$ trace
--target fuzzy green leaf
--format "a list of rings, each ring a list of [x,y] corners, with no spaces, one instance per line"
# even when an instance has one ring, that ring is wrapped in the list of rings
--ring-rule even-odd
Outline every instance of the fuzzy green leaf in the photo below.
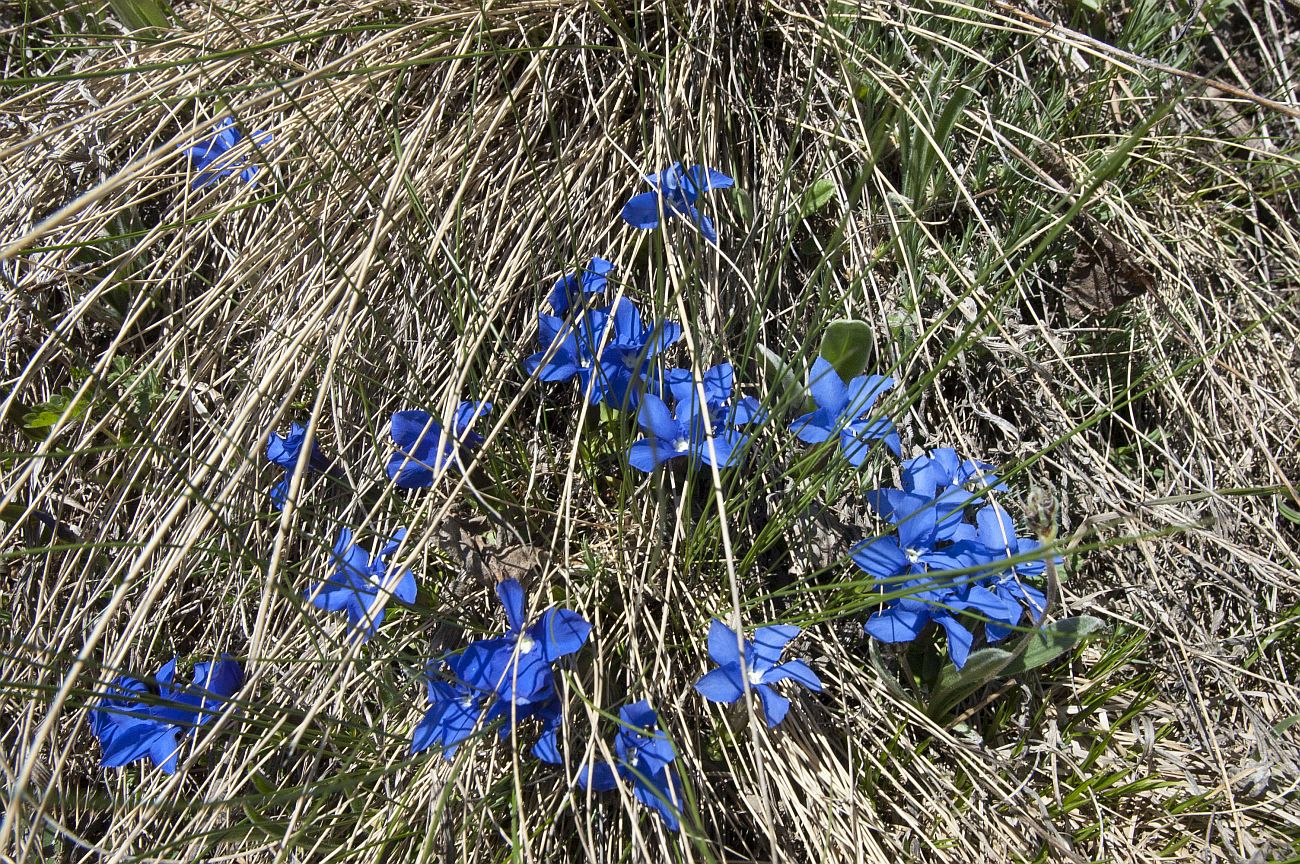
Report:
[[[1105,627],[1104,621],[1092,616],[1078,616],[1060,620],[1049,626],[1035,631],[1027,635],[1028,644],[1018,656],[1002,670],[1001,675],[1007,677],[1017,675],[1050,663],[1088,638],[1101,632]]]
[[[817,180],[803,192],[797,205],[797,215],[799,219],[805,218],[825,206],[835,195],[837,188],[836,183],[828,177],[824,177]]]
[[[858,320],[838,319],[828,325],[821,343],[820,354],[831,364],[842,379],[847,382],[852,378],[862,374],[866,368],[874,343],[872,330],[866,322]]]

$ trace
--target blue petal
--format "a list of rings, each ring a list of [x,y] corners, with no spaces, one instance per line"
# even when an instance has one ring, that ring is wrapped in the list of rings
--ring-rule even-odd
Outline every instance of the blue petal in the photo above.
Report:
[[[933,615],[933,619],[943,627],[946,633],[948,641],[948,653],[954,664],[959,669],[963,667],[969,655],[973,640],[973,634],[952,615],[944,611]]]
[[[728,188],[734,185],[734,179],[714,169],[696,165],[690,169],[691,178],[697,188],[702,192]]]
[[[634,774],[634,783],[633,790],[635,797],[647,806],[658,812],[668,830],[675,832],[680,830],[680,823],[677,814],[680,810],[679,797],[673,786],[680,784],[670,784],[668,770],[648,775]]]
[[[896,538],[892,537],[880,537],[865,541],[853,550],[852,557],[856,565],[865,572],[878,580],[888,580],[899,576],[908,569],[910,562]]]
[[[792,660],[776,667],[764,674],[762,683],[770,684],[785,680],[792,680],[813,691],[819,692],[823,689],[821,681],[814,671],[803,660]]]
[[[782,653],[786,645],[800,634],[800,628],[790,625],[775,625],[760,628],[754,632],[753,645],[754,666],[758,669],[768,668],[779,662]]]
[[[1016,548],[1016,532],[1013,519],[1007,511],[994,503],[979,509],[975,514],[979,540],[989,550],[1002,552],[1009,555],[1011,549]]]
[[[626,222],[636,228],[643,229],[651,229],[657,227],[660,222],[660,196],[655,192],[645,192],[635,196],[624,205],[620,214]]]
[[[882,642],[891,643],[905,642],[915,640],[931,617],[924,607],[918,608],[905,607],[896,604],[871,616],[865,625],[865,629],[868,634]]]
[[[455,413],[453,421],[453,430],[457,439],[465,439],[474,423],[479,417],[486,416],[492,409],[492,403],[485,401],[465,401],[460,403]]]
[[[747,443],[749,437],[738,433],[733,433],[711,438],[702,438],[692,443],[692,451],[697,459],[707,465],[711,465],[721,469],[733,467],[736,463],[735,450]]]
[[[714,617],[711,622],[707,639],[708,653],[711,659],[717,664],[740,663],[741,655],[742,641],[738,640],[736,632]]]
[[[164,727],[154,738],[148,752],[149,757],[153,764],[166,774],[174,774],[178,766],[179,745],[177,729]]]
[[[711,670],[699,679],[695,684],[695,689],[709,701],[721,703],[733,703],[743,695],[742,674],[740,664],[733,662]]]
[[[496,592],[503,606],[509,626],[508,633],[515,634],[522,632],[525,626],[525,592],[517,579],[510,578],[497,583]]]
[[[642,438],[633,443],[629,450],[629,466],[648,474],[664,462],[685,455],[665,443],[653,438]]]
[[[530,636],[540,644],[546,661],[551,662],[580,650],[589,636],[592,626],[579,614],[571,610],[551,607],[546,610],[539,621],[529,629]]]
[[[640,408],[638,412],[638,424],[652,436],[669,441],[682,437],[682,433],[678,424],[664,402],[657,396],[651,393],[647,393],[642,398]]]
[[[578,783],[583,788],[598,792],[610,791],[617,787],[617,775],[614,769],[608,762],[598,762],[591,766],[581,766],[578,775]]]
[[[853,378],[849,383],[846,390],[847,398],[847,405],[843,412],[848,419],[856,419],[870,411],[880,396],[895,385],[894,379],[885,376],[875,375],[864,375]]]
[[[430,708],[414,730],[410,750],[412,754],[420,752],[432,746],[440,746],[446,759],[451,759],[458,745],[473,735],[483,712],[473,697],[467,697],[442,701]]]
[[[783,721],[790,708],[790,701],[776,692],[773,688],[764,684],[759,684],[754,688],[757,692],[762,703],[768,727],[773,728]]]
[[[813,412],[803,415],[795,420],[790,427],[791,432],[802,442],[812,444],[822,443],[838,433],[839,423],[837,416],[832,412],[826,409],[819,409]]]
[[[844,383],[830,362],[818,355],[808,375],[808,389],[816,405],[828,411],[837,418],[847,405],[848,393]]]

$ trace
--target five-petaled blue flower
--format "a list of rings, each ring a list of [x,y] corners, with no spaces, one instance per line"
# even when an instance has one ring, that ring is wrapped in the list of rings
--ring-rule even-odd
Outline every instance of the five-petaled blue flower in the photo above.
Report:
[[[614,270],[613,262],[595,256],[586,267],[578,272],[566,274],[555,283],[548,297],[548,301],[556,316],[565,316],[570,308],[579,304],[584,295],[603,292],[606,286],[608,274]]]
[[[475,449],[481,446],[485,439],[471,430],[473,422],[493,409],[490,402],[466,401],[459,405],[454,415],[452,431],[449,435],[427,412],[420,410],[401,411],[394,414],[390,424],[390,434],[396,446],[395,452],[390,456],[386,468],[387,473],[397,486],[404,488],[422,488],[431,486],[450,463],[463,469],[459,446]]]
[[[233,157],[227,154],[245,137],[235,125],[233,118],[228,117],[215,126],[213,138],[180,149],[189,157],[198,175],[192,182],[191,188],[198,189],[238,171],[243,182],[252,183],[258,170],[257,165],[247,165],[244,157]],[[254,132],[252,140],[259,148],[271,142],[270,133],[259,130]]]
[[[720,666],[705,674],[694,686],[708,700],[723,703],[733,703],[743,696],[746,684],[757,693],[763,706],[769,728],[777,726],[785,717],[790,707],[789,700],[777,693],[771,685],[783,680],[792,680],[816,692],[822,691],[822,684],[813,670],[802,660],[779,661],[785,646],[801,632],[798,627],[783,625],[764,627],[755,631],[754,640],[744,640],[742,649],[736,633],[717,619],[713,619],[708,636],[708,655]]]
[[[306,427],[294,421],[285,437],[273,432],[268,436],[266,452],[267,458],[273,463],[285,469],[285,476],[271,488],[270,495],[273,506],[278,510],[282,510],[287,500],[290,478],[297,465],[306,436]],[[306,467],[307,471],[327,471],[330,466],[329,460],[321,449],[317,440],[313,439]]]
[[[414,730],[409,752],[415,754],[433,746],[439,747],[447,760],[452,759],[459,744],[471,737],[484,724],[490,693],[467,683],[462,676],[474,676],[476,672],[467,668],[480,658],[461,653],[438,664],[432,672],[436,672],[438,667],[446,667],[454,677],[450,682],[428,675],[427,696],[430,707]]]
[[[976,534],[974,543],[979,550],[979,560],[995,570],[988,582],[989,589],[1002,600],[1006,608],[1006,614],[986,622],[985,631],[988,642],[996,642],[1006,637],[1020,621],[1023,611],[1027,611],[1031,622],[1036,625],[1046,613],[1047,599],[1042,591],[1024,580],[1043,578],[1047,565],[1040,542],[1016,536],[1015,525],[1008,512],[996,504],[990,504],[976,511]],[[1058,567],[1065,563],[1061,556],[1052,556],[1053,564]],[[1011,563],[1007,560],[1036,554],[1036,557]]]
[[[645,378],[655,358],[683,335],[680,325],[674,321],[644,322],[637,307],[628,299],[620,298],[612,307],[587,311],[573,323],[539,312],[539,342],[545,349],[523,360],[524,370],[543,381],[561,381],[576,377],[591,404],[604,404],[617,409],[636,408],[645,385]]]
[[[406,604],[413,603],[418,591],[413,571],[399,571],[396,566],[387,563],[383,560],[396,552],[407,532],[400,528],[375,557],[354,542],[351,530],[345,527],[340,531],[330,557],[336,572],[327,580],[314,585],[305,593],[315,607],[328,611],[344,611],[347,615],[351,630],[364,642],[374,635],[384,619],[386,601],[390,594]]]
[[[163,665],[154,678],[156,688],[128,676],[119,676],[90,714],[91,729],[100,741],[103,751],[102,766],[119,767],[148,756],[155,766],[168,774],[176,772],[180,739],[191,729],[200,727],[223,709],[225,702],[244,684],[241,665],[224,654],[215,663],[203,662],[195,664],[192,685],[173,687],[176,659]]]
[[[497,593],[505,609],[509,629],[503,636],[471,642],[464,650],[442,663],[454,675],[451,682],[430,678],[429,697],[431,707],[413,734],[412,753],[437,744],[450,759],[456,746],[480,726],[504,716],[510,721],[501,734],[530,716],[542,720],[543,732],[532,752],[543,761],[559,764],[558,733],[563,711],[554,687],[553,663],[581,649],[589,634],[592,626],[574,611],[549,606],[532,626],[525,623],[525,593],[517,580],[509,579],[497,584]]]
[[[483,658],[464,680],[481,689],[496,693],[500,700],[492,706],[489,719],[512,712],[539,706],[553,696],[552,664],[560,658],[577,652],[585,642],[592,626],[577,613],[568,609],[548,607],[533,625],[526,625],[524,591],[517,579],[507,579],[497,584],[496,591],[505,611],[509,629],[503,636],[474,643],[470,648],[483,652]]]
[[[830,362],[818,356],[809,374],[809,389],[817,410],[797,418],[791,425],[791,431],[804,443],[820,443],[838,435],[845,456],[855,468],[863,463],[873,440],[880,439],[897,455],[901,455],[901,442],[892,422],[886,418],[865,418],[882,393],[895,386],[892,378],[875,375],[856,376],[846,386]]]
[[[650,472],[664,462],[683,457],[688,458],[693,466],[701,463],[722,468],[732,467],[737,461],[737,451],[747,443],[749,436],[732,429],[713,427],[711,436],[706,433],[704,417],[696,411],[694,401],[679,401],[675,413],[670,413],[665,403],[658,397],[650,393],[642,395],[637,421],[647,435],[632,444],[629,453],[629,465],[644,472]]]
[[[695,204],[702,192],[731,187],[734,183],[733,179],[714,169],[696,165],[686,170],[679,161],[664,171],[646,176],[645,180],[654,187],[654,191],[638,194],[626,203],[621,212],[622,218],[635,228],[652,229],[660,224],[661,218],[670,220],[675,217],[683,217],[695,223],[708,241],[716,243],[717,234],[710,219],[699,212]]]
[[[620,709],[621,728],[615,742],[616,764],[600,762],[580,770],[578,778],[582,786],[599,792],[615,789],[619,778],[632,784],[634,796],[645,805],[657,811],[670,831],[679,831],[682,796],[680,779],[671,764],[675,758],[675,753],[664,732],[658,729],[657,715],[645,700]]]

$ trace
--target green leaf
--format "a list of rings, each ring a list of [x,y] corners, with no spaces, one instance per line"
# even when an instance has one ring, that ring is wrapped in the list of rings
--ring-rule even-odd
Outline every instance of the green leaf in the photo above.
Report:
[[[997,677],[1013,659],[1012,652],[998,648],[985,648],[970,653],[964,666],[959,671],[952,662],[945,665],[930,696],[929,715],[934,718],[942,717],[969,695]]]
[[[75,399],[71,391],[64,391],[37,405],[23,416],[22,421],[23,428],[32,430],[46,429],[55,425],[66,415],[69,420],[76,420],[88,411],[91,402],[87,399]]]
[[[1291,507],[1285,503],[1279,501],[1278,506],[1280,514],[1285,518],[1294,523],[1300,525],[1300,510]]]
[[[115,15],[128,30],[133,31],[155,29],[166,29],[169,25],[165,8],[156,0],[109,0],[109,4]]]
[[[1018,656],[1002,670],[1001,676],[1010,677],[1037,668],[1053,661],[1091,636],[1099,634],[1105,627],[1105,622],[1093,616],[1078,616],[1059,620],[1050,626],[1035,631],[1027,635],[1028,644]]]
[[[786,404],[800,398],[802,391],[801,383],[802,374],[795,371],[781,356],[760,342],[756,347],[770,384],[771,392],[770,404],[777,406]]]
[[[733,192],[732,196],[735,202],[741,221],[746,224],[752,224],[756,216],[756,212],[752,197],[745,189],[738,187],[733,187]]]
[[[858,320],[838,319],[828,325],[821,343],[820,354],[831,364],[842,379],[847,382],[852,378],[862,374],[865,369],[874,346],[874,337],[870,327],[866,322]]]
[[[828,177],[824,177],[817,180],[801,194],[797,207],[797,218],[803,219],[825,206],[834,196],[838,188],[836,183]]]

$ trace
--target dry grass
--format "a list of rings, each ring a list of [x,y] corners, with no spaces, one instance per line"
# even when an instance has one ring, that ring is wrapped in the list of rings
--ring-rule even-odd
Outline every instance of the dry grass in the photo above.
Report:
[[[1286,726],[1300,715],[1300,589],[1296,576],[1297,352],[1300,239],[1297,235],[1294,12],[1271,0],[1249,18],[1234,8],[1215,21],[1149,3],[1109,19],[1071,20],[1069,7],[973,9],[956,3],[778,4],[511,2],[482,6],[383,0],[358,4],[177,4],[184,28],[156,42],[63,34],[61,17],[12,24],[0,123],[3,477],[6,648],[0,666],[5,809],[0,854],[13,861],[757,860],[761,861],[1268,860],[1298,853],[1300,754]],[[1005,466],[1017,499],[1046,490],[1069,561],[1062,605],[1107,619],[1112,633],[1046,675],[991,686],[943,725],[886,687],[860,636],[871,602],[844,553],[864,525],[857,492],[876,483],[793,458],[787,435],[765,433],[747,477],[649,482],[620,463],[627,429],[525,379],[517,364],[535,345],[535,309],[553,278],[597,253],[619,263],[626,294],[687,326],[680,363],[734,359],[744,388],[763,393],[755,342],[806,354],[831,317],[862,317],[879,333],[875,360],[910,389],[893,404],[907,443],[956,448]],[[405,753],[423,706],[422,662],[501,622],[488,584],[524,545],[535,608],[551,598],[585,614],[596,632],[567,681],[569,770],[547,769],[526,758],[528,740],[475,740],[450,761]],[[172,778],[147,768],[101,769],[85,711],[114,675],[226,651],[246,660],[239,712],[207,727]],[[738,614],[751,626],[780,619],[808,627],[799,645],[828,685],[774,732],[697,697],[708,617]],[[361,649],[301,600],[343,524],[363,539],[403,524],[422,595]],[[649,696],[675,743],[695,802],[682,835],[670,835],[628,795],[589,796],[570,782],[582,760],[606,757],[618,704]],[[494,401],[489,443],[470,479],[409,495],[384,482],[387,417],[409,406],[445,413],[470,396]],[[720,252],[677,230],[667,244],[614,218],[642,174],[682,157],[727,169],[755,204],[719,195]],[[190,189],[178,152],[229,109],[243,128],[272,131],[260,183]],[[346,479],[307,478],[282,515],[267,507],[266,433],[307,416]],[[66,387],[93,405],[35,438],[19,430],[24,413]],[[1086,305],[1089,285],[1138,273],[1153,285],[1124,304]],[[787,214],[818,177],[836,181],[836,198],[807,220]],[[963,89],[970,97],[945,131],[942,108]]]

